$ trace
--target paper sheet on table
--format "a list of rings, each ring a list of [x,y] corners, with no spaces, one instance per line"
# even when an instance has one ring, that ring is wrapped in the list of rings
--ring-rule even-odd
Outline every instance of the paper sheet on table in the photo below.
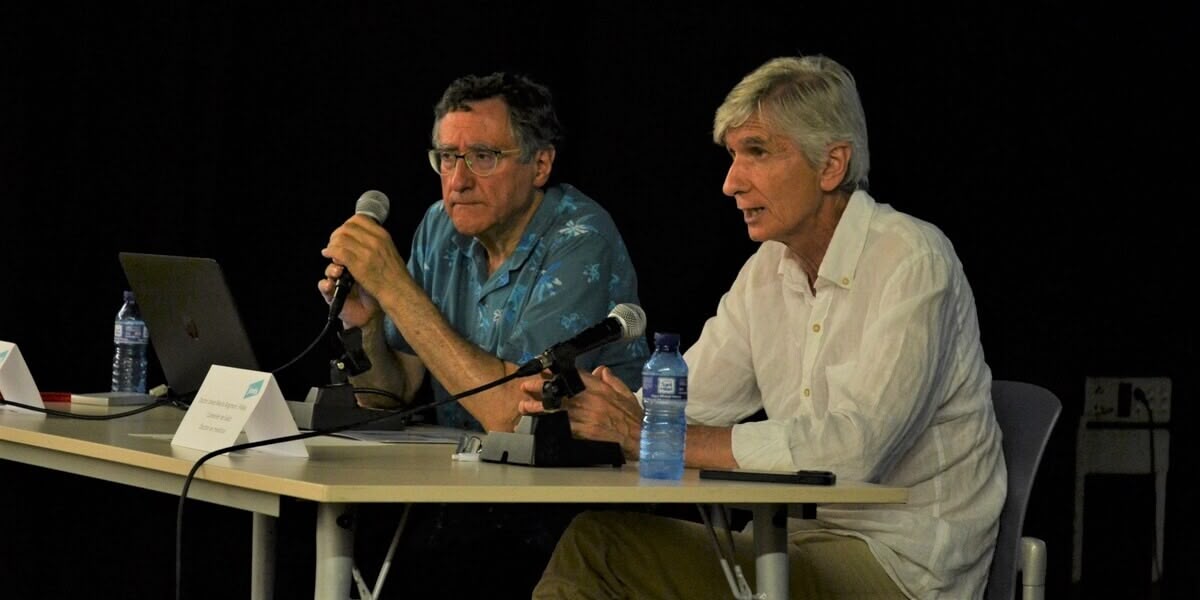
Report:
[[[482,438],[487,434],[447,427],[427,425],[417,425],[406,427],[400,430],[347,430],[333,435],[363,441],[390,443],[425,443],[458,444],[464,435],[474,436]]]

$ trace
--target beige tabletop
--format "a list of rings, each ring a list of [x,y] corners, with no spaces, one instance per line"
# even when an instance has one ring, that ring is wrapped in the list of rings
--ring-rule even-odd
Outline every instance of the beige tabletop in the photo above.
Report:
[[[353,503],[374,502],[596,502],[631,503],[651,502],[722,503],[904,503],[908,497],[905,489],[842,481],[832,487],[700,480],[695,469],[687,469],[681,482],[662,482],[639,479],[635,462],[620,467],[547,468],[452,460],[454,445],[429,443],[378,443],[320,437],[307,440],[310,458],[292,458],[250,449],[210,459],[197,473],[198,480],[319,502]],[[184,476],[205,452],[170,445],[170,439],[184,412],[164,406],[135,416],[106,421],[92,421],[0,411],[0,440],[63,455],[124,465],[167,475]],[[90,414],[124,410],[75,406],[69,410]],[[71,405],[48,404],[49,408],[65,409]]]
[[[364,442],[324,436],[306,440],[310,457],[297,458],[251,449],[213,457],[198,470],[187,497],[254,512],[251,598],[270,598],[274,574],[273,527],[283,496],[318,502],[316,598],[345,598],[352,564],[352,532],[337,524],[344,508],[357,503],[516,503],[680,503],[731,504],[753,507],[758,588],[779,597],[787,596],[787,569],[783,523],[772,517],[773,511],[829,503],[905,503],[908,489],[845,481],[829,486],[701,480],[696,469],[686,469],[682,481],[668,482],[639,479],[636,464],[571,468],[549,468],[453,460],[454,444]],[[136,415],[101,422],[0,410],[0,458],[177,495],[182,491],[186,475],[206,452],[171,445],[171,439],[185,413],[175,408],[161,407]],[[49,403],[48,408],[97,416],[131,409]]]

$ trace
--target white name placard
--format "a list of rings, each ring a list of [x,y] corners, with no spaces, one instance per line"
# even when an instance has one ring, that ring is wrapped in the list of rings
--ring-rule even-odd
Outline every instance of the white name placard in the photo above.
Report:
[[[299,430],[271,373],[213,365],[206,377],[172,439],[172,444],[195,449],[210,451],[235,445],[239,434],[245,431],[247,441],[252,442],[298,434]],[[253,449],[288,456],[308,457],[308,451],[302,440],[294,440],[286,442],[261,446]]]
[[[7,400],[37,407],[44,408],[44,404],[40,393],[28,368],[18,348],[15,343],[0,341],[0,396]],[[28,414],[35,414],[44,417],[44,414],[7,404],[0,404],[0,410],[16,411]]]

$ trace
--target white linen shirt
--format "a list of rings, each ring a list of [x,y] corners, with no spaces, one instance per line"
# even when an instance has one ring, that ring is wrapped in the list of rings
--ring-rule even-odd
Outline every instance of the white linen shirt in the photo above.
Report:
[[[791,521],[790,529],[818,529],[862,538],[892,578],[913,598],[982,598],[1006,491],[1006,471],[990,395],[991,375],[984,358],[972,292],[950,241],[934,226],[878,203],[860,190],[851,196],[820,267],[814,294],[795,256],[780,242],[765,242],[746,263],[697,341],[684,355],[690,371],[687,414],[690,422],[732,427],[732,451],[740,468],[773,470],[828,469],[843,478],[911,488],[907,505],[833,505],[818,508],[817,521]],[[768,420],[733,425],[761,408],[767,412]]]

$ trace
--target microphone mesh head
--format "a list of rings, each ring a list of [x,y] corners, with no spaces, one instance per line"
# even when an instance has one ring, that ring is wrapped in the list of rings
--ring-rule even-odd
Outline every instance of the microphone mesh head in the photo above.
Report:
[[[644,335],[646,324],[646,316],[644,310],[638,305],[627,303],[618,304],[608,315],[617,319],[621,322],[622,326],[623,339],[630,340]]]
[[[390,207],[390,202],[387,196],[380,191],[370,190],[361,195],[356,204],[355,210],[356,214],[363,214],[372,218],[377,222],[382,224],[388,215]]]

